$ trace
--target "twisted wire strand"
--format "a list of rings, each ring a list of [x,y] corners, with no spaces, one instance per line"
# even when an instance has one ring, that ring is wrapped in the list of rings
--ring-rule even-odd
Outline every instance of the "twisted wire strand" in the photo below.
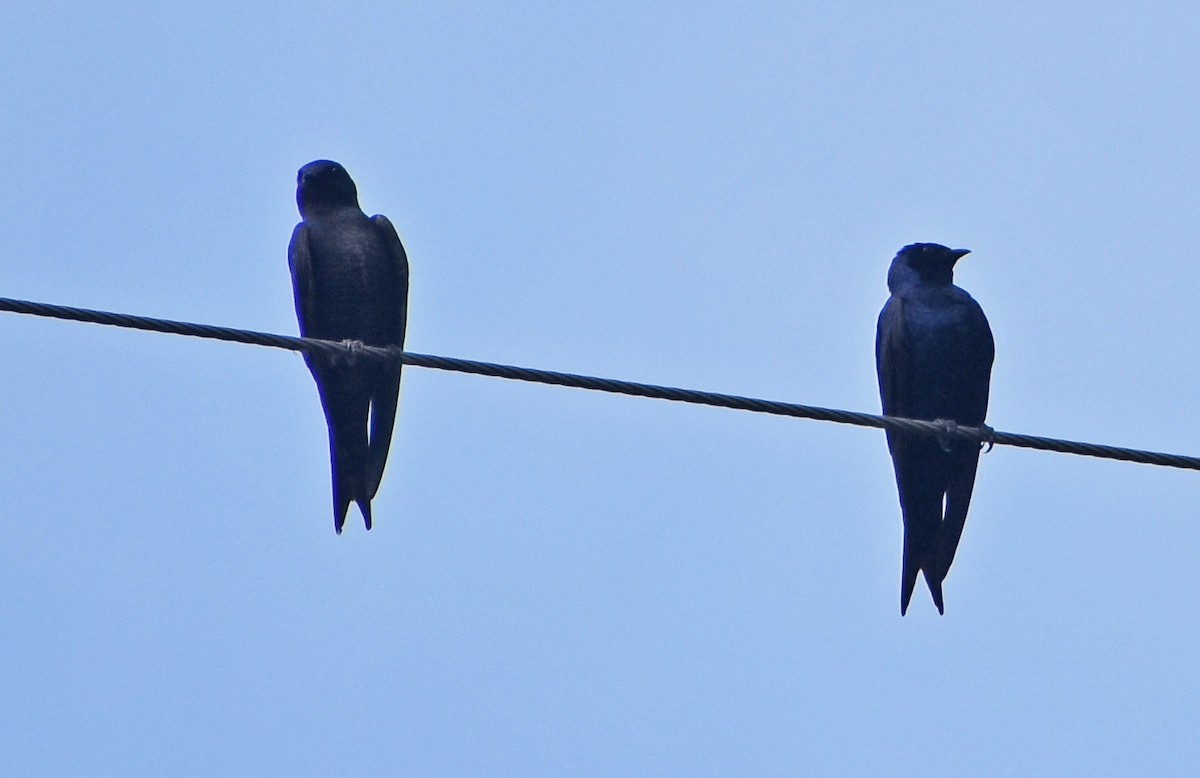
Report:
[[[0,311],[256,345],[327,356],[350,355],[382,359],[401,359],[403,364],[441,370],[748,411],[977,442],[981,444],[1008,446],[1200,471],[1200,457],[1195,457],[997,431],[986,426],[972,427],[945,421],[931,421],[885,416],[725,394],[401,351],[395,347],[376,347],[116,313],[0,297]]]

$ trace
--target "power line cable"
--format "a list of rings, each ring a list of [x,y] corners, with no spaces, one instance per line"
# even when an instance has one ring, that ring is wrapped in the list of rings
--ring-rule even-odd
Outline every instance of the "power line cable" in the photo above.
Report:
[[[894,417],[679,388],[401,351],[394,347],[376,347],[116,313],[5,298],[0,298],[1,311],[264,346],[327,356],[338,355],[376,359],[400,359],[406,365],[658,399],[942,437],[969,440],[989,445],[1001,445],[1200,471],[1200,458],[1120,447],[997,431],[986,426],[976,427],[958,425],[951,421],[929,421]]]

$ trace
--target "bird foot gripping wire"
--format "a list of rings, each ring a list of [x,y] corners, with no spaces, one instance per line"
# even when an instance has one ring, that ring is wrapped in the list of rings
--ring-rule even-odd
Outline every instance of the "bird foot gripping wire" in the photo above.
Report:
[[[960,425],[952,419],[936,419],[932,422],[943,430],[944,434],[937,437],[940,447],[947,453],[951,452],[950,438],[956,434]],[[986,453],[991,451],[995,443],[995,432],[993,428],[981,423],[977,427],[981,436],[979,442],[980,447]]]
[[[951,419],[936,419],[932,422],[942,429],[945,435],[939,435],[937,438],[939,445],[944,452],[951,453],[952,450],[950,442],[950,436],[954,434],[958,427],[957,422]]]
[[[993,448],[995,444],[995,430],[986,424],[981,423],[977,426],[981,434],[981,438],[979,443],[981,448],[985,454],[990,452]]]
[[[347,365],[352,366],[356,363],[357,359],[365,344],[362,340],[351,339],[347,339],[340,342],[348,349],[345,358]]]

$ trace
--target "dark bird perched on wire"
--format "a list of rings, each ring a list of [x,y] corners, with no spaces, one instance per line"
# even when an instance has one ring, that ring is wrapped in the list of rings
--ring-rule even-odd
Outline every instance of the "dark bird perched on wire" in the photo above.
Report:
[[[302,167],[298,172],[297,200],[302,220],[294,230],[289,247],[289,263],[301,336],[377,346],[404,346],[409,275],[406,254],[393,224],[383,215],[367,217],[358,205],[356,186],[341,164],[319,159]],[[352,351],[349,356],[328,357],[306,354],[305,359],[316,382],[329,433],[335,532],[341,533],[350,502],[357,502],[368,530],[372,527],[370,502],[378,490],[388,454],[397,409],[401,370],[401,360],[355,359]]]
[[[953,284],[953,265],[969,251],[930,243],[917,243],[902,248],[892,262],[887,278],[891,295],[879,316],[876,343],[877,372],[884,415],[927,420],[942,420],[970,426],[982,425],[986,415],[995,342],[981,306],[965,291]],[[904,524],[901,613],[906,612],[919,571],[923,573],[939,613],[944,613],[942,584],[955,555],[967,515],[980,452],[978,442],[887,431],[887,439],[894,466]]]

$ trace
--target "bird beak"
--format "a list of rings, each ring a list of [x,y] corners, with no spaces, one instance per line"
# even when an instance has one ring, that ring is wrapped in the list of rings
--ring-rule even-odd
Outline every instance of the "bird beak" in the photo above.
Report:
[[[956,249],[951,252],[953,256],[955,261],[972,252],[967,249]]]

